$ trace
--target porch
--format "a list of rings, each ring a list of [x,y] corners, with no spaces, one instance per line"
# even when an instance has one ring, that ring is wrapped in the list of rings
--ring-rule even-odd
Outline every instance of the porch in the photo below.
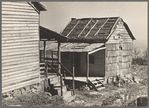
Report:
[[[87,82],[87,78],[86,77],[74,77],[74,80],[77,81],[83,82]],[[92,81],[97,80],[95,79],[104,80],[104,77],[88,77],[89,80]],[[69,80],[72,80],[72,77],[67,76],[63,79]]]

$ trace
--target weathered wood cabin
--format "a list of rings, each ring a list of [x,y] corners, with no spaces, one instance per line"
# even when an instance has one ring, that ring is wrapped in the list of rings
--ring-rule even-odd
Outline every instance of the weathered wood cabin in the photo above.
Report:
[[[34,84],[39,83],[40,79],[40,73],[39,54],[39,40],[40,38],[39,33],[40,11],[46,11],[46,10],[43,5],[38,2],[2,2],[2,93],[10,91],[24,87]]]
[[[88,18],[78,19],[72,18],[70,22],[65,28],[61,34],[65,36],[70,39],[68,40],[72,43],[65,43],[61,46],[62,58],[62,62],[66,67],[72,71],[74,65],[75,75],[75,76],[94,77],[106,77],[119,75],[123,76],[125,74],[130,70],[131,66],[132,54],[133,40],[136,40],[135,39],[128,26],[120,17],[110,17],[108,18]],[[74,54],[74,59],[73,57]]]

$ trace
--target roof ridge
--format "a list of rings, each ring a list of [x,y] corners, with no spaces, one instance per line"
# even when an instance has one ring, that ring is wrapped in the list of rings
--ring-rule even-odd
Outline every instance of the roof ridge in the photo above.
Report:
[[[118,16],[116,17],[101,17],[97,18],[99,17],[95,17],[83,18],[71,18],[71,20],[85,20],[94,19],[98,19],[96,20],[101,19],[114,18],[121,18]]]

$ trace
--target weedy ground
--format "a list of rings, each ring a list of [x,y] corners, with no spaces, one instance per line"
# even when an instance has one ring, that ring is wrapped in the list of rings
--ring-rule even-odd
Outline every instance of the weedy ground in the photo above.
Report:
[[[143,95],[147,95],[148,91],[148,72],[147,74],[148,67],[146,66],[133,65],[132,68],[131,72],[132,76],[136,76],[141,79],[139,83],[128,83],[124,86],[120,87],[115,86],[111,84],[107,84],[105,85],[105,89],[99,91],[89,90],[85,90],[83,85],[81,88],[75,90],[76,96],[76,97],[73,101],[68,103],[63,100],[63,97],[59,96],[49,96],[45,93],[40,93],[42,92],[36,93],[29,93],[26,95],[19,96],[12,99],[2,99],[2,105],[5,106],[18,106],[16,105],[25,106],[136,106],[134,105],[128,105],[128,101],[129,102],[137,97],[135,96]],[[120,101],[115,101],[118,99]]]

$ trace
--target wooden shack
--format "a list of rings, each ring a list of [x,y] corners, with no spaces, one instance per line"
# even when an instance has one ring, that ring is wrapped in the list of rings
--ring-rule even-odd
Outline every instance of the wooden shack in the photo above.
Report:
[[[40,15],[40,11],[46,11],[46,10],[43,5],[38,2],[2,2],[2,93],[10,91],[24,87],[34,84],[39,83],[40,74],[39,53],[39,29]]]
[[[64,29],[61,34],[69,38],[69,43],[64,43],[64,47],[62,44],[61,46],[62,58],[62,62],[67,68],[71,70],[75,69],[75,74],[76,76],[93,77],[106,77],[119,75],[122,76],[127,73],[128,73],[131,67],[132,54],[133,40],[136,40],[135,39],[128,26],[120,17],[110,17],[106,18],[86,18],[78,19],[72,18],[70,22]],[[86,50],[84,49],[88,48],[91,50]]]

